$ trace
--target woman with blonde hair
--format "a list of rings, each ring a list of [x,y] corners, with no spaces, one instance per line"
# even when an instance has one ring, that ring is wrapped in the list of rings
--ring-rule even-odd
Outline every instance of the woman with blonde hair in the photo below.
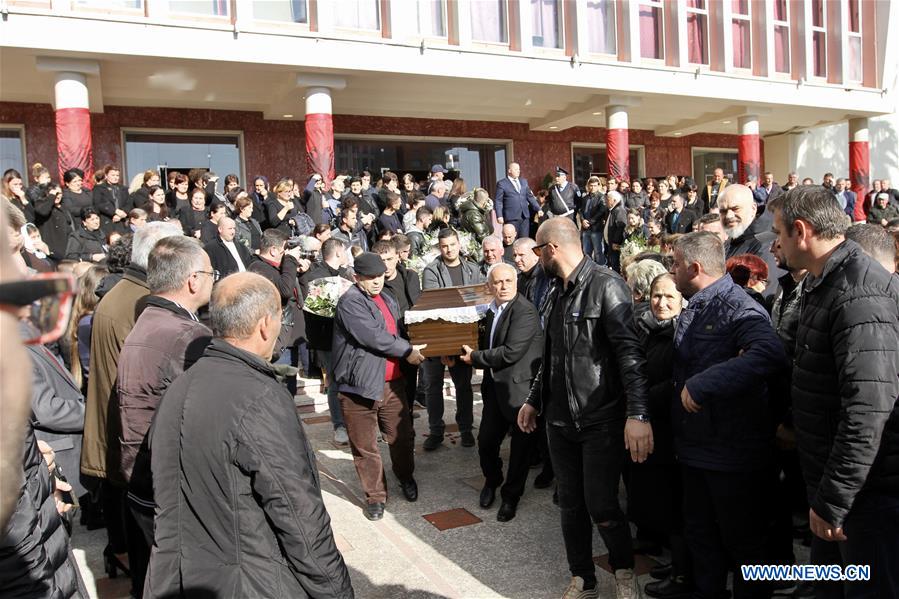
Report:
[[[105,266],[93,265],[79,279],[78,292],[73,305],[68,328],[71,352],[70,371],[76,384],[86,393],[90,362],[90,351],[92,320],[94,311],[100,299],[96,294],[96,290],[99,283],[109,272]]]
[[[295,234],[294,229],[300,213],[302,213],[302,206],[299,200],[293,195],[294,183],[291,178],[283,178],[274,185],[269,198],[265,200],[264,205],[267,221],[270,227],[279,229],[291,236]]]

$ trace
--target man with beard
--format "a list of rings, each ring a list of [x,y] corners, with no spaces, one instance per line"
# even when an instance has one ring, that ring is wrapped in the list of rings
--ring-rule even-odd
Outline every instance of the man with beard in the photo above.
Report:
[[[751,189],[741,184],[728,185],[718,200],[721,221],[727,240],[725,247],[726,259],[742,254],[753,254],[763,259],[768,266],[769,272],[769,281],[762,295],[767,298],[774,294],[777,288],[777,279],[787,273],[778,267],[770,250],[773,237],[770,231],[771,221],[770,214],[758,215],[758,208]]]

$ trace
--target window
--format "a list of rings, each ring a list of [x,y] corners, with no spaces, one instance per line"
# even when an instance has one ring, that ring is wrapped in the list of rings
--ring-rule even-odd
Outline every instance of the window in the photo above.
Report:
[[[463,178],[467,188],[484,187],[492,194],[497,180],[505,176],[507,149],[505,144],[457,142],[451,141],[424,141],[347,139],[337,138],[335,142],[335,168],[337,172],[350,172],[357,173],[366,167],[376,174],[389,169],[401,177],[405,173],[411,173],[417,182],[429,179],[431,166],[440,163],[448,170],[447,179]]]
[[[380,30],[380,0],[328,0],[333,3],[336,27],[353,29],[370,30]]]
[[[572,180],[583,188],[589,176],[608,176],[608,158],[605,144],[595,146],[575,146],[572,153],[574,169],[574,175]],[[640,161],[642,148],[631,146],[629,150],[629,168],[631,177],[643,176],[643,171]]]
[[[664,8],[662,0],[651,0],[639,4],[640,45],[642,58],[657,59],[664,59],[664,21],[663,12]]]
[[[471,11],[472,40],[481,42],[508,43],[508,20],[506,0],[476,0],[470,3]]]
[[[0,173],[4,172],[8,169],[15,169],[22,175],[27,187],[30,176],[26,170],[24,146],[24,129],[20,127],[2,127],[0,130]]]
[[[732,0],[732,25],[733,47],[733,65],[735,68],[752,69],[752,60],[750,0]]]
[[[241,137],[240,133],[196,132],[181,131],[161,132],[125,132],[124,136],[125,156],[125,166],[128,179],[125,184],[138,174],[149,169],[157,169],[161,171],[174,170],[186,173],[191,169],[197,168],[210,170],[216,173],[222,178],[229,173],[242,174]]]
[[[171,12],[210,16],[229,16],[229,0],[169,0],[169,8]]]
[[[270,0],[253,0],[253,15],[254,19],[294,23],[308,23],[308,9],[306,0],[290,0],[278,2],[273,2]]]
[[[563,39],[562,18],[562,8],[560,0],[530,0],[533,32],[532,42],[534,47],[555,48],[562,48]]]
[[[779,73],[791,73],[790,47],[790,25],[789,2],[786,0],[774,0],[773,13],[773,37],[775,57],[775,71]]]
[[[861,21],[861,11],[860,0],[848,0],[849,26],[847,34],[848,38],[848,54],[847,58],[848,62],[848,79],[853,82],[859,82],[863,79],[862,66],[862,44]]]
[[[104,9],[112,9],[116,10],[127,9],[143,9],[143,0],[76,0],[76,6],[81,7]]]
[[[708,26],[709,20],[707,0],[687,0],[686,7],[687,33],[687,45],[688,63],[709,65],[709,58],[708,41],[709,37]]]
[[[425,36],[442,37],[446,37],[446,5],[445,0],[419,0],[417,3],[419,30],[420,34]]]
[[[811,4],[812,8],[812,46],[813,68],[813,75],[817,77],[827,77],[826,40],[826,22],[825,5],[824,0],[812,0]]]
[[[738,159],[738,154],[737,150],[724,149],[695,148],[692,150],[693,158],[693,174],[694,180],[697,186],[701,187],[705,185],[713,178],[715,169],[719,168],[723,169],[726,178],[732,181],[736,178]]]
[[[617,26],[615,4],[614,0],[587,0],[587,14],[589,51],[592,52],[613,55],[617,54]]]

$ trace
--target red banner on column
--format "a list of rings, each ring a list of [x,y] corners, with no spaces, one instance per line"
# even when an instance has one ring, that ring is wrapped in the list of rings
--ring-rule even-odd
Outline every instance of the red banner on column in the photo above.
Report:
[[[334,139],[332,114],[317,113],[315,114],[307,114],[305,118],[306,151],[307,165],[310,173],[320,173],[329,183],[334,177]]]
[[[619,180],[629,180],[629,152],[628,129],[609,129],[607,132],[607,149],[608,171],[609,175]]]
[[[55,114],[56,124],[59,175],[61,182],[63,173],[72,168],[78,168],[85,172],[84,185],[89,188],[93,186],[92,138],[91,134],[89,108],[65,108],[57,110]]]
[[[754,177],[754,181],[758,182],[760,174],[760,140],[758,134],[739,135],[738,156],[738,183],[743,184],[747,182],[750,176]]]
[[[870,206],[865,206],[865,197],[870,187],[870,165],[869,142],[865,141],[849,141],[849,176],[852,190],[857,195],[853,217],[853,221],[865,221]]]

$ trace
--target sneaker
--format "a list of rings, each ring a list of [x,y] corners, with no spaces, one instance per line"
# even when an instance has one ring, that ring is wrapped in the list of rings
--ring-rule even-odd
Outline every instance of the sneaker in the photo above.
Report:
[[[348,445],[349,441],[347,431],[344,426],[338,426],[334,431],[333,441],[335,445],[342,446]]]
[[[640,599],[642,596],[638,587],[636,577],[632,569],[621,569],[615,571],[616,589],[616,599]]]
[[[575,575],[571,580],[569,585],[562,597],[562,599],[598,599],[598,584],[595,584],[593,589],[584,590],[584,579]]]

